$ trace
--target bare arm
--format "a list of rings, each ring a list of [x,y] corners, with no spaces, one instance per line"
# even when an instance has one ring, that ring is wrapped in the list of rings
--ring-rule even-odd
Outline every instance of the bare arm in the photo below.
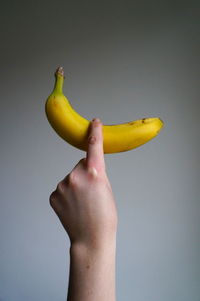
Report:
[[[70,253],[70,269],[68,293],[68,301],[115,301],[115,260],[116,242],[117,220],[117,212],[111,186],[106,174],[103,149],[102,126],[100,121],[96,120],[91,123],[91,127],[88,142],[87,156],[79,162],[71,172],[58,185],[56,190],[51,194],[50,199],[51,205],[55,211],[68,234],[71,242]]]

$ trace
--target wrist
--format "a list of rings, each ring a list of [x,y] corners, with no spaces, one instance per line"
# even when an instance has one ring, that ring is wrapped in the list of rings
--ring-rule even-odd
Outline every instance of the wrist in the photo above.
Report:
[[[113,242],[112,243],[103,245],[98,247],[98,248],[85,245],[86,244],[72,244],[70,248],[70,261],[78,263],[81,270],[82,272],[87,271],[91,273],[95,272],[96,270],[95,274],[102,275],[104,275],[111,272],[111,270],[113,274],[115,270],[116,250],[116,244],[117,243]]]
[[[101,242],[95,242],[91,243],[81,242],[75,241],[77,242],[72,242],[70,246],[70,255],[77,255],[84,254],[90,256],[102,256],[102,255],[115,252],[116,248],[116,235],[112,240]]]
[[[71,250],[75,249],[80,250],[84,250],[88,252],[95,252],[112,248],[115,248],[116,244],[117,228],[116,229],[108,230],[103,232],[98,231],[98,228],[95,233],[91,233],[91,231],[89,231],[78,236],[78,235],[72,239],[70,237],[71,245]]]

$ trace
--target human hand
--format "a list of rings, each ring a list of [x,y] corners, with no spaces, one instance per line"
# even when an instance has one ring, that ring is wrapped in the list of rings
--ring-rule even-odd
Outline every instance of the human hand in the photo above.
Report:
[[[115,239],[117,227],[117,212],[114,198],[111,186],[106,173],[103,148],[102,124],[99,119],[94,119],[91,123],[89,133],[87,154],[86,158],[82,159],[66,177],[62,181],[58,183],[56,190],[50,195],[50,204],[58,216],[62,224],[69,236],[71,244],[80,244],[88,247],[97,248],[100,246],[111,243]]]

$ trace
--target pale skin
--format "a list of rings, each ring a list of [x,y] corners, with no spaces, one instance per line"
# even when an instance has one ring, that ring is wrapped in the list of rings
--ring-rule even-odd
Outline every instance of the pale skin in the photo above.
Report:
[[[117,221],[117,213],[115,201],[110,183],[106,173],[103,148],[102,125],[100,119],[94,119],[91,123],[89,133],[87,154],[62,181],[58,183],[56,190],[50,195],[50,203],[60,220],[69,237],[71,245],[70,248],[70,268],[67,301],[116,301],[115,282],[115,263],[116,243]]]

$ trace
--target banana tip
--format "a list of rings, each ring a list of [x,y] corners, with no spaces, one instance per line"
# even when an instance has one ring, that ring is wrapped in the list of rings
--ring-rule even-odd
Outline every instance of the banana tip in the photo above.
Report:
[[[55,73],[56,76],[59,75],[63,77],[64,77],[64,68],[62,67],[58,67]]]

